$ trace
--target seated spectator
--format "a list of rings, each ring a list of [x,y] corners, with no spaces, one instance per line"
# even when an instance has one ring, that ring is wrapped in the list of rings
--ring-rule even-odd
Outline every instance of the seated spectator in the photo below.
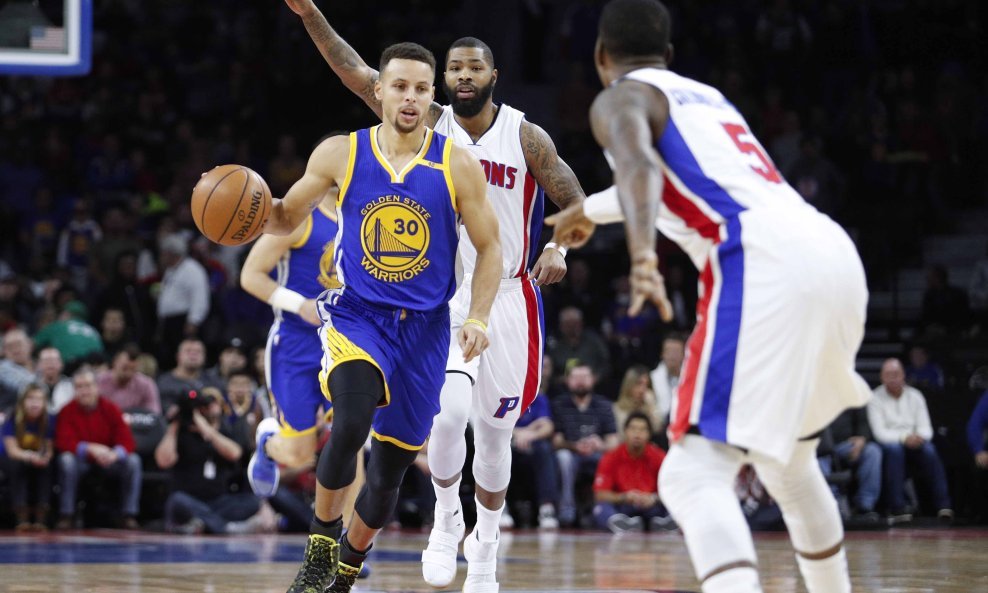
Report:
[[[260,511],[260,500],[250,491],[233,491],[239,482],[237,476],[244,450],[234,437],[233,428],[223,416],[221,398],[216,390],[208,388],[200,392],[189,393],[177,402],[164,437],[155,450],[155,459],[159,467],[171,471],[175,488],[165,503],[165,525],[167,531],[191,534],[202,533],[225,534],[257,532],[263,530],[259,519],[249,520]]]
[[[19,328],[15,328],[7,331],[3,336],[3,358],[0,362],[0,413],[14,406],[20,393],[30,384],[36,380],[33,371],[33,363],[31,359],[32,341],[25,331]]]
[[[538,525],[540,529],[556,529],[560,526],[556,514],[556,506],[559,500],[556,465],[553,453],[552,442],[554,428],[548,396],[541,391],[525,413],[520,416],[513,430],[511,446],[512,454],[512,477],[509,487],[511,491],[523,486],[530,486],[534,491],[535,501],[538,506]],[[543,374],[542,385],[546,385],[551,379]]]
[[[132,343],[125,346],[113,359],[110,369],[100,374],[98,378],[98,386],[100,394],[115,404],[123,411],[138,410],[150,411],[158,414],[162,413],[161,404],[156,383],[149,377],[142,374],[137,371],[138,362],[141,352],[136,344]]]
[[[157,303],[159,350],[158,356],[163,364],[170,364],[172,356],[177,350],[183,340],[195,337],[210,311],[210,296],[208,276],[204,268],[195,260],[187,256],[187,242],[177,233],[163,238],[160,243],[160,256],[163,272],[160,292]]]
[[[207,386],[221,388],[225,385],[215,385],[206,381],[203,372],[206,356],[205,346],[201,340],[194,338],[189,338],[184,340],[179,344],[176,357],[177,361],[175,368],[158,376],[157,383],[162,408],[167,416],[171,414],[171,407],[179,400],[188,395],[190,391],[200,391]]]
[[[205,371],[204,374],[204,379],[207,383],[215,385],[224,385],[234,371],[241,371],[247,368],[247,358],[240,338],[233,338],[224,348],[220,354],[216,366]]]
[[[54,433],[55,419],[47,410],[48,404],[44,388],[37,384],[29,384],[23,391],[13,412],[4,423],[0,432],[7,455],[11,461],[10,470],[11,500],[16,518],[16,531],[46,531],[50,501],[52,472],[50,465],[54,449],[52,441]],[[35,494],[29,498],[29,491]]]
[[[621,385],[617,401],[612,406],[616,426],[624,426],[625,422],[633,412],[645,413],[649,420],[650,426],[661,428],[664,424],[664,417],[660,416],[656,403],[656,397],[650,386],[649,370],[645,367],[640,365],[634,365],[626,371]]]
[[[100,354],[104,352],[102,340],[98,331],[86,322],[87,312],[85,305],[77,299],[66,303],[62,308],[57,319],[53,322],[43,327],[34,337],[35,343],[38,347],[52,346],[58,349],[65,363],[70,366],[86,361],[92,354]]]
[[[975,523],[988,523],[988,391],[985,391],[979,399],[967,425],[967,438],[970,449],[974,457],[978,505],[975,511]]]
[[[109,283],[97,297],[96,317],[102,320],[101,327],[104,337],[104,342],[107,343],[107,332],[114,334],[118,332],[131,334],[120,339],[134,339],[144,348],[151,347],[156,322],[155,305],[147,285],[140,282],[137,276],[137,253],[133,251],[123,251],[116,257],[115,273]],[[116,311],[123,319],[110,318],[111,327],[108,331],[106,313],[111,310]]]
[[[94,372],[89,367],[82,367],[73,374],[75,399],[64,407],[58,416],[55,433],[55,443],[59,456],[61,498],[60,503],[60,515],[56,529],[70,529],[74,524],[78,483],[83,476],[94,471],[119,479],[122,504],[118,519],[118,526],[128,529],[138,529],[137,519],[141,488],[142,468],[139,456],[134,452],[135,446],[132,434],[119,408],[99,393]]]
[[[64,367],[61,355],[58,349],[53,347],[45,347],[38,353],[37,372],[37,381],[47,390],[49,410],[55,414],[74,398],[74,393],[71,380],[63,373]]]
[[[572,526],[578,521],[575,490],[578,479],[585,476],[591,478],[595,475],[598,463],[603,453],[614,448],[619,442],[610,402],[605,398],[592,392],[595,382],[595,377],[591,368],[587,364],[578,363],[566,372],[566,383],[569,393],[557,397],[552,403],[552,415],[556,430],[553,441],[560,474],[561,491],[559,509],[559,520],[563,525]]]
[[[909,363],[905,370],[907,383],[912,386],[924,392],[940,392],[945,388],[944,372],[940,365],[930,360],[929,352],[926,347],[918,345],[911,347],[908,354]]]
[[[626,418],[623,425],[624,442],[602,456],[597,469],[593,487],[595,500],[594,517],[598,527],[616,533],[631,531],[641,531],[646,525],[651,529],[658,529],[669,523],[668,515],[660,501],[658,493],[658,474],[665,455],[664,451],[650,442],[652,426],[649,416],[641,411],[633,411]]]
[[[266,410],[270,404],[263,398],[257,396],[256,385],[250,373],[245,369],[239,369],[232,372],[227,380],[224,409],[228,421],[234,426],[235,433],[252,452],[254,444],[254,437],[257,424],[264,418],[270,415]]]
[[[682,365],[685,355],[685,338],[680,334],[674,333],[665,337],[662,344],[661,358],[660,362],[650,375],[652,389],[656,397],[657,413],[662,420],[661,424],[656,424],[656,430],[659,430],[667,424],[667,420],[670,412],[673,395],[678,384]]]
[[[906,507],[905,494],[905,481],[908,469],[912,470],[913,478],[929,490],[941,521],[950,522],[953,517],[944,468],[937,452],[932,443],[933,431],[925,400],[918,390],[905,384],[905,374],[900,360],[892,358],[885,361],[881,370],[882,385],[875,389],[867,406],[868,420],[875,439],[883,448],[884,486],[889,510],[893,520],[909,520],[911,516]]]
[[[875,508],[881,492],[882,468],[882,448],[873,441],[867,414],[864,408],[847,409],[835,419],[826,429],[833,449],[828,456],[820,458],[821,468],[826,476],[831,474],[835,459],[841,466],[853,468],[857,487],[853,497],[853,511],[857,518],[872,521],[877,519]]]
[[[549,336],[546,351],[551,358],[555,368],[564,372],[568,371],[574,364],[579,363],[589,366],[597,379],[606,378],[610,368],[609,352],[605,343],[595,332],[585,329],[582,311],[575,307],[566,307],[559,313],[559,338]]]

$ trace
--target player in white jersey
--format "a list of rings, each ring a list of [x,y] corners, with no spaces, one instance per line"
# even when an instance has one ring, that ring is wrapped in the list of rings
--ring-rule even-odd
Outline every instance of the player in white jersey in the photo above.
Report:
[[[670,451],[659,475],[661,498],[684,532],[694,569],[705,593],[760,593],[753,542],[731,486],[741,464],[751,462],[782,511],[809,593],[842,593],[850,591],[840,514],[814,457],[819,433],[842,409],[864,405],[868,396],[867,384],[854,372],[854,360],[863,335],[867,292],[862,264],[850,239],[838,225],[805,203],[780,175],[737,111],[717,90],[666,70],[671,57],[669,12],[656,0],[613,0],[603,11],[594,60],[605,88],[590,111],[594,136],[610,156],[617,192],[590,199],[558,216],[557,237],[577,246],[592,233],[591,221],[610,222],[624,214],[631,269],[633,314],[650,298],[666,318],[671,316],[654,249],[656,227],[685,250],[701,272],[697,324],[689,343],[672,411]]]
[[[490,349],[471,363],[465,364],[457,343],[451,343],[440,413],[435,418],[429,443],[429,463],[437,498],[435,522],[423,560],[423,578],[434,587],[446,587],[455,578],[458,547],[465,532],[459,496],[461,471],[466,457],[465,428],[472,415],[475,441],[474,471],[478,518],[476,529],[467,537],[464,550],[468,565],[465,593],[495,593],[498,588],[495,572],[500,520],[510,475],[510,441],[514,424],[536,395],[540,381],[543,340],[542,306],[538,286],[559,281],[565,273],[564,250],[551,241],[540,255],[536,252],[543,219],[543,190],[561,208],[585,198],[573,171],[559,158],[553,142],[541,128],[525,120],[523,113],[506,105],[493,104],[492,94],[498,75],[489,46],[469,36],[453,43],[446,54],[445,87],[451,106],[432,105],[426,123],[480,159],[487,173],[489,199],[498,216],[503,258],[502,284],[492,307],[489,327]],[[301,17],[311,38],[342,82],[379,114],[382,107],[372,91],[378,75],[330,26],[311,0],[285,0]],[[464,280],[450,303],[453,331],[472,320],[467,319],[474,249],[467,238],[461,236],[460,261],[464,268]]]

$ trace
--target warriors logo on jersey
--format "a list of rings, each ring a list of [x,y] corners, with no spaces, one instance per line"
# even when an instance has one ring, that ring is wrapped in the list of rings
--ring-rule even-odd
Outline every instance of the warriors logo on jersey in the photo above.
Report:
[[[361,265],[377,279],[388,282],[401,282],[415,277],[430,264],[430,260],[425,255],[428,249],[430,236],[429,221],[431,214],[421,205],[411,198],[389,195],[371,201],[361,212],[363,219],[361,233],[361,244],[364,255]]]
[[[334,248],[334,241],[328,241],[323,247],[323,251],[319,263],[320,274],[318,280],[321,286],[327,289],[332,289],[339,288],[341,285],[337,277],[333,256]]]

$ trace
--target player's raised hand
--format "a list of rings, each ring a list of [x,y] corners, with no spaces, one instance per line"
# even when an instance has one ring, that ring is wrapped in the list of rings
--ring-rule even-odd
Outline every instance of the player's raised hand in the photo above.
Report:
[[[469,362],[473,359],[481,354],[489,345],[486,328],[477,323],[469,321],[463,325],[458,333],[457,339],[464,357],[464,362]]]
[[[286,4],[298,15],[303,16],[317,9],[313,1],[314,0],[285,0]]]
[[[646,301],[651,301],[657,306],[661,319],[665,322],[670,322],[673,318],[672,306],[668,299],[663,278],[658,270],[658,258],[654,252],[649,251],[633,257],[630,276],[631,290],[631,301],[628,311],[628,315],[633,317],[639,314]]]
[[[555,227],[554,236],[557,242],[564,246],[576,248],[585,244],[591,238],[596,225],[585,216],[582,202],[578,202],[559,212],[545,219],[545,224]]]
[[[565,276],[567,270],[567,266],[563,255],[556,249],[551,247],[544,250],[536,262],[532,270],[532,275],[535,279],[535,285],[540,286],[557,283]]]

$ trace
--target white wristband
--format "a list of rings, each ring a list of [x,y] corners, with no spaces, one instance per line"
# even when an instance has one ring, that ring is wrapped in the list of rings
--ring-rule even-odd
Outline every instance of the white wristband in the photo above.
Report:
[[[557,250],[565,259],[566,254],[567,256],[568,248],[560,245],[554,242],[548,242],[543,250],[552,248]]]
[[[298,314],[306,299],[301,294],[279,285],[269,297],[267,302],[274,308],[293,313]]]

